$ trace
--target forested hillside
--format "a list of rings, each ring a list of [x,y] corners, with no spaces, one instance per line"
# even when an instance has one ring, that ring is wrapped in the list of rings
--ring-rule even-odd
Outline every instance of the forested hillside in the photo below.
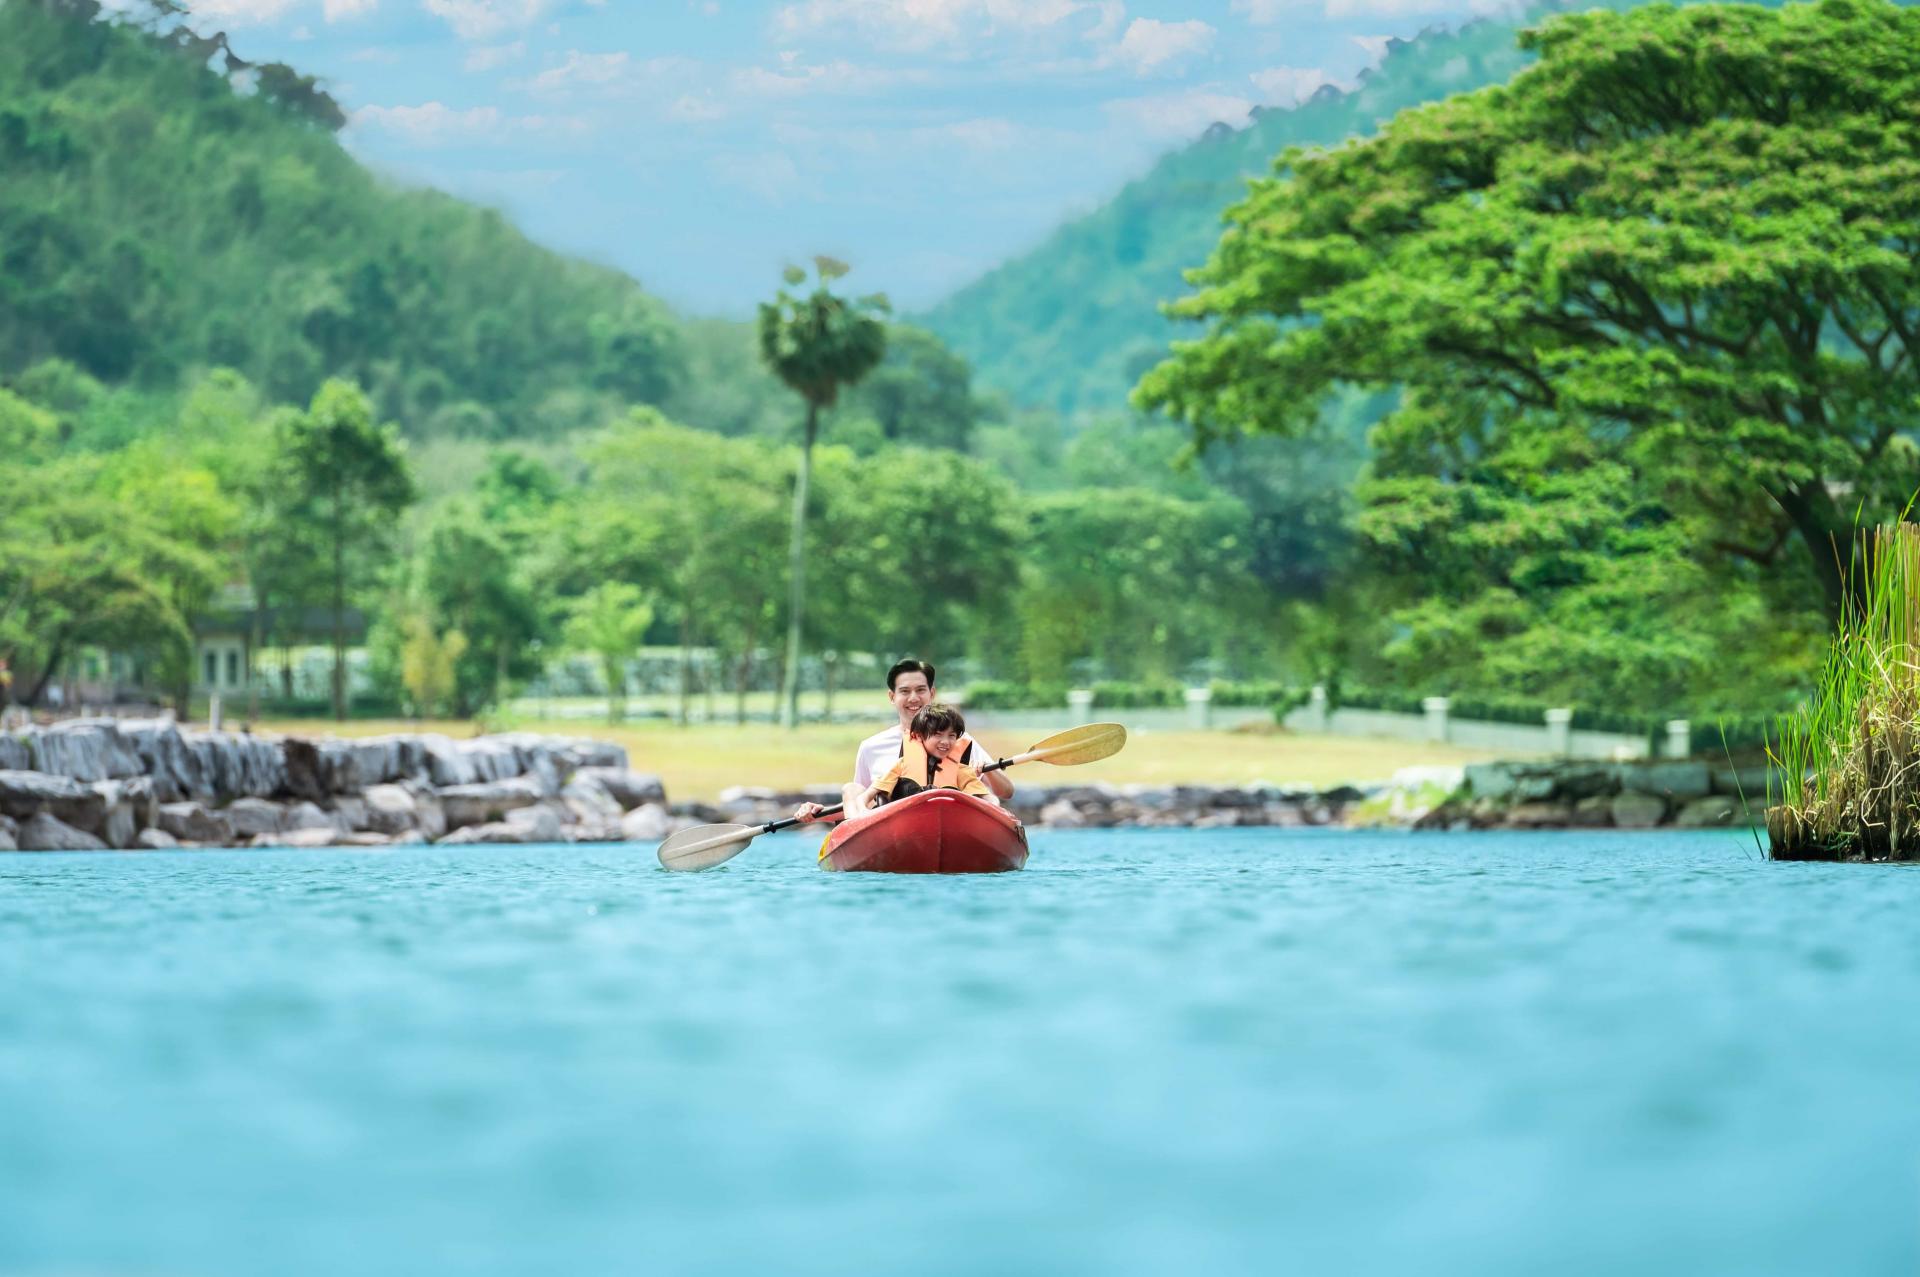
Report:
[[[433,192],[398,189],[364,170],[335,139],[342,112],[311,80],[284,66],[247,64],[221,37],[199,36],[155,10],[145,24],[101,21],[93,0],[0,0],[0,362],[0,379],[52,358],[68,361],[99,380],[171,391],[194,367],[232,366],[275,401],[305,403],[328,375],[348,376],[367,388],[380,412],[416,434],[548,435],[591,423],[607,400],[663,403],[681,381],[686,360],[673,317],[628,276],[538,248],[497,214]]]
[[[1350,93],[1326,89],[1294,109],[1263,111],[1249,128],[1221,129],[1165,158],[1096,211],[1059,229],[1037,248],[966,287],[922,317],[923,322],[972,363],[981,382],[1021,404],[1067,412],[1121,408],[1139,374],[1159,359],[1178,330],[1158,313],[1161,304],[1184,295],[1182,272],[1206,261],[1221,233],[1221,211],[1244,195],[1246,178],[1269,172],[1277,155],[1294,145],[1329,145],[1371,132],[1401,109],[1509,78],[1528,61],[1515,44],[1516,23],[1483,20],[1455,32],[1430,31],[1409,42],[1392,41],[1385,62]]]

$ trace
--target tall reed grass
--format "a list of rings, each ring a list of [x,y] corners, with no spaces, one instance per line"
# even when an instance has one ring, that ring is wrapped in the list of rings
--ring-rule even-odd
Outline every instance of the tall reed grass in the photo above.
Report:
[[[1806,706],[1780,719],[1768,751],[1772,764],[1766,817],[1770,855],[1779,860],[1920,860],[1920,555],[1920,525],[1904,522],[1862,533],[1854,547],[1861,568],[1829,650],[1814,697]]]

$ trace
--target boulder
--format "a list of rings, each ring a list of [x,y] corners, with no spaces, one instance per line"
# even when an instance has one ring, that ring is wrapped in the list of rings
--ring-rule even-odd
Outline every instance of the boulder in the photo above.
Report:
[[[656,842],[665,838],[671,827],[671,820],[664,805],[657,803],[648,803],[626,813],[621,820],[621,836],[626,842]]]
[[[602,767],[625,769],[630,765],[625,747],[609,742],[587,739],[573,739],[559,742],[556,753],[564,768],[569,772],[583,768]]]
[[[618,802],[623,810],[630,810],[648,804],[665,804],[666,794],[661,778],[656,775],[636,772],[625,768],[594,766],[578,769],[573,779],[589,779],[595,781]]]
[[[444,807],[438,795],[430,788],[416,782],[408,782],[407,790],[413,796],[415,807],[415,827],[425,841],[431,842],[447,832],[448,824]]]
[[[132,847],[142,824],[152,824],[151,819],[143,822],[139,819],[135,803],[128,799],[124,788],[132,782],[116,780],[95,781],[90,787],[101,799],[101,814],[99,823],[94,832],[112,848],[121,849]],[[153,804],[153,814],[157,814],[157,804]]]
[[[459,827],[438,840],[437,845],[493,844],[521,844],[539,841],[527,827],[500,822],[489,822]]]
[[[51,775],[32,771],[0,771],[0,813],[24,820],[45,811],[65,823],[88,832],[97,832],[105,815],[105,801],[99,793],[71,777]]]
[[[290,829],[276,835],[262,835],[254,841],[253,845],[259,847],[267,846],[297,849],[310,849],[335,845],[335,840],[349,836],[347,831],[338,830],[329,823],[326,827],[308,826]]]
[[[1039,812],[1039,823],[1047,826],[1064,828],[1085,827],[1089,822],[1087,816],[1072,800],[1063,797],[1055,799],[1045,804]]]
[[[1584,828],[1606,827],[1612,825],[1611,803],[1615,800],[1604,794],[1593,794],[1579,799],[1573,806],[1572,822],[1575,827]]]
[[[200,762],[216,801],[227,802],[240,797],[265,797],[285,789],[287,777],[284,754],[280,743],[246,733],[205,731],[184,734],[186,746]]]
[[[623,808],[596,779],[577,776],[564,786],[561,792],[561,799],[573,815],[575,822],[597,821],[618,823],[623,814]]]
[[[170,719],[122,720],[118,728],[140,757],[146,775],[152,780],[158,800],[163,803],[193,798],[211,801],[213,792],[199,757],[187,744],[176,724]]]
[[[92,834],[76,828],[45,812],[41,812],[21,823],[17,836],[18,849],[24,851],[74,851],[107,850],[107,843]]]
[[[305,801],[296,803],[285,809],[281,823],[282,831],[288,833],[311,829],[335,830],[335,824],[331,816],[314,803]]]
[[[392,835],[414,829],[417,824],[417,805],[414,795],[405,788],[394,784],[375,784],[364,791],[363,797],[367,812],[366,827],[375,832]]]
[[[546,843],[565,841],[566,826],[572,822],[564,818],[569,814],[566,806],[545,800],[539,803],[507,812],[503,822],[527,833],[526,841]]]
[[[1640,829],[1656,827],[1666,818],[1668,803],[1663,796],[1628,790],[1613,797],[1610,808],[1613,822],[1617,827]]]
[[[144,768],[139,754],[123,736],[113,719],[79,719],[30,732],[26,740],[35,770],[86,782],[140,775]]]
[[[1496,800],[1511,797],[1516,787],[1516,780],[1513,768],[1505,763],[1471,763],[1464,767],[1464,781],[1474,797]]]
[[[0,814],[0,851],[13,851],[18,850],[17,836],[18,830],[18,824],[10,817]]]
[[[1647,764],[1622,764],[1619,769],[1621,788],[1632,792],[1654,794],[1682,800],[1703,797],[1709,794],[1712,787],[1709,767],[1705,762],[1677,760]]]
[[[263,836],[275,837],[285,828],[285,811],[280,804],[256,797],[235,799],[220,812],[229,823],[235,836],[243,840]]]
[[[283,791],[288,797],[319,804],[336,792],[342,792],[349,787],[338,784],[344,754],[337,748],[338,742],[289,737],[281,742],[284,773]]]
[[[365,799],[358,795],[339,795],[332,800],[331,815],[335,829],[342,834],[358,830],[367,830],[370,822],[370,813]]]
[[[1757,808],[1764,804],[1768,796],[1770,781],[1777,792],[1781,784],[1772,768],[1763,765],[1737,768],[1724,766],[1713,769],[1711,777],[1712,793],[1722,795],[1743,796],[1747,802]]]
[[[1722,794],[1694,799],[1684,804],[1675,815],[1673,825],[1682,828],[1700,828],[1728,826],[1734,824],[1740,813],[1740,806],[1737,799]]]
[[[525,777],[487,783],[465,784],[441,788],[438,792],[448,827],[455,828],[499,821],[506,812],[531,805],[544,797],[537,781]]]
[[[0,770],[19,771],[33,770],[31,753],[25,735],[6,732],[0,732]]]
[[[179,845],[178,840],[164,830],[157,828],[144,828],[137,833],[134,845],[137,849],[149,850],[176,849]]]
[[[1508,809],[1505,815],[1505,824],[1515,828],[1546,828],[1565,827],[1573,823],[1573,812],[1570,806],[1557,803],[1536,801],[1518,803]]]
[[[208,811],[201,803],[191,801],[160,804],[157,827],[183,842],[226,846],[234,842],[232,825],[223,816]]]
[[[459,748],[458,744],[444,735],[429,735],[419,738],[423,752],[427,778],[437,788],[472,785],[480,781],[474,760]]]

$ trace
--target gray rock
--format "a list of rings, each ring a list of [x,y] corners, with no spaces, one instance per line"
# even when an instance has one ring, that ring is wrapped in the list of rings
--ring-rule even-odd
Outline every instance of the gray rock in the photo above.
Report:
[[[367,828],[390,836],[417,828],[417,805],[413,794],[401,786],[392,784],[377,784],[368,788],[363,795],[367,811]]]
[[[567,770],[571,771],[583,768],[602,767],[625,769],[630,765],[625,748],[614,743],[587,739],[574,739],[560,742],[557,753]]]
[[[6,732],[0,732],[0,770],[28,771],[33,769],[31,752],[27,744],[25,735]]]
[[[442,788],[438,792],[448,827],[452,828],[496,822],[503,818],[506,812],[531,805],[544,797],[537,782],[529,778],[516,778],[508,780],[477,784],[458,785]]]
[[[1052,827],[1068,828],[1083,827],[1090,823],[1085,812],[1069,799],[1061,798],[1047,803],[1039,812],[1039,823]]]
[[[1674,817],[1675,826],[1683,828],[1699,828],[1727,826],[1734,824],[1739,814],[1739,805],[1736,799],[1721,795],[1693,799],[1683,805]]]
[[[522,844],[538,841],[526,827],[500,822],[489,822],[457,828],[437,841],[437,845],[495,844]]]
[[[224,803],[240,797],[265,797],[285,789],[287,780],[284,752],[279,742],[245,733],[204,731],[187,733],[184,738],[188,750],[199,760],[216,801]]]
[[[89,787],[101,797],[102,808],[99,822],[94,832],[111,847],[121,850],[133,846],[142,822],[138,818],[134,803],[126,798],[125,787],[132,782],[117,780],[96,781]]]
[[[349,836],[349,831],[338,830],[330,824],[324,827],[311,826],[289,829],[275,835],[263,835],[255,840],[254,846],[268,846],[298,849],[311,849],[335,845],[336,840]]]
[[[312,803],[321,803],[334,793],[338,759],[329,742],[290,737],[281,741],[284,772],[284,792],[292,798]]]
[[[18,830],[18,824],[10,817],[0,816],[0,852],[18,850],[17,836]]]
[[[1580,799],[1573,805],[1572,822],[1576,827],[1586,828],[1605,827],[1613,824],[1611,805],[1615,800],[1604,794],[1593,794]]]
[[[277,836],[285,826],[285,812],[279,803],[255,797],[235,799],[221,811],[238,839],[249,839],[259,836]]]
[[[157,828],[144,828],[136,836],[134,846],[139,849],[149,850],[176,849],[179,845],[178,840],[164,830]]]
[[[574,776],[574,780],[589,779],[596,782],[617,801],[623,810],[631,810],[646,804],[665,804],[666,793],[660,777],[623,768],[593,766],[579,769]]]
[[[1516,786],[1513,770],[1509,765],[1501,763],[1477,763],[1466,765],[1464,769],[1466,785],[1473,796],[1497,800],[1511,797]]]
[[[1705,762],[1689,761],[1669,761],[1649,764],[1620,764],[1620,777],[1622,788],[1633,792],[1663,795],[1675,799],[1691,799],[1708,795],[1711,789],[1710,769]]]
[[[191,801],[162,804],[159,809],[157,826],[180,841],[223,846],[232,844],[235,840],[232,826],[223,816],[208,811],[201,803]]]
[[[419,738],[425,755],[425,765],[428,778],[435,787],[442,788],[475,784],[480,780],[473,759],[461,750],[453,740],[441,735],[429,735]]]
[[[1611,801],[1611,811],[1613,822],[1617,827],[1643,829],[1657,826],[1665,819],[1668,805],[1664,796],[1630,791],[1625,791],[1615,796]]]
[[[355,831],[368,829],[370,822],[370,813],[365,799],[357,795],[339,795],[332,800],[331,815],[335,829],[342,834]]]
[[[1523,802],[1513,806],[1506,812],[1506,823],[1513,828],[1544,828],[1565,827],[1573,823],[1573,812],[1569,806],[1550,802]]]
[[[549,800],[507,812],[503,823],[524,831],[529,842],[560,842],[566,839],[565,829],[569,822],[561,814],[568,809]]]
[[[312,802],[299,802],[287,808],[283,814],[281,827],[283,832],[290,832],[313,829],[335,830],[335,824],[330,815]]]
[[[448,825],[443,804],[436,793],[428,787],[409,781],[408,790],[412,795],[415,805],[415,827],[425,841],[430,842],[440,837],[447,831]]]
[[[105,802],[100,794],[73,778],[30,771],[0,771],[0,813],[23,820],[45,811],[63,822],[89,832],[98,832],[105,813]]]
[[[153,782],[158,800],[164,803],[192,798],[211,801],[213,792],[200,759],[187,745],[184,737],[174,722],[168,719],[122,720],[118,726],[122,736],[129,741],[141,759],[145,773]]]
[[[662,803],[647,803],[626,813],[621,822],[622,837],[629,842],[655,842],[665,838],[671,829],[670,816]]]
[[[88,782],[133,776],[143,772],[143,765],[137,752],[121,734],[116,723],[107,719],[81,719],[31,731],[26,740],[35,770]]]
[[[1780,789],[1780,782],[1773,770],[1765,766],[1735,768],[1723,766],[1713,769],[1711,778],[1712,792],[1718,795],[1744,796],[1746,802],[1757,808],[1767,801],[1770,780],[1776,795]]]
[[[564,786],[561,792],[561,799],[577,821],[600,821],[618,823],[623,814],[623,807],[596,779],[577,776]]]
[[[92,834],[69,825],[50,814],[41,812],[20,823],[17,837],[18,849],[24,851],[83,851],[108,849],[106,842]]]

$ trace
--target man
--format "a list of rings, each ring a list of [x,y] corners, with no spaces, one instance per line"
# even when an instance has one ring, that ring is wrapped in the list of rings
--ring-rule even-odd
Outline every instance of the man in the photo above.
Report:
[[[906,658],[890,668],[887,676],[888,696],[897,712],[897,724],[864,740],[857,749],[854,781],[843,788],[843,802],[852,802],[895,765],[902,756],[907,731],[915,715],[935,700],[935,667],[927,662]],[[971,736],[963,736],[956,760],[977,771],[995,760]],[[1014,787],[1004,771],[993,771],[980,777],[1003,803],[1012,798]],[[823,809],[819,803],[804,803],[795,809],[795,816],[804,822],[816,820]]]

